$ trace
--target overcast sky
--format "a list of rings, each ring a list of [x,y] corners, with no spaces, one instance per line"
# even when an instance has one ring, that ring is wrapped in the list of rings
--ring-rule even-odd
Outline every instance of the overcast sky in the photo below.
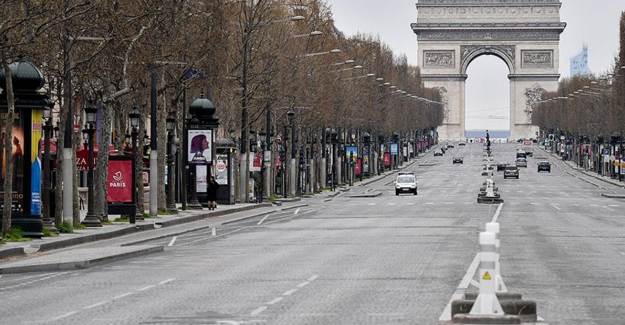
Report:
[[[625,0],[562,0],[561,18],[569,24],[562,36],[560,48],[560,71],[563,77],[569,75],[569,59],[580,51],[584,43],[589,46],[589,66],[592,72],[604,72],[608,70],[618,50],[618,23],[621,12],[625,10]],[[415,0],[325,0],[331,5],[337,27],[347,35],[352,35],[360,32],[379,36],[381,40],[390,45],[397,54],[406,54],[411,64],[416,64],[417,49],[416,38],[409,25],[416,21]],[[508,69],[499,58],[487,56],[476,59],[469,67],[467,85],[467,129],[507,129],[509,125],[509,84],[507,79]]]

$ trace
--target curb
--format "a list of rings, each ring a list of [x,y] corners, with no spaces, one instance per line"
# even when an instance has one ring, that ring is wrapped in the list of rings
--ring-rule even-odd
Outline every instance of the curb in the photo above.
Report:
[[[27,265],[21,266],[0,268],[0,274],[10,274],[32,272],[61,271],[83,269],[99,264],[112,262],[133,257],[141,256],[164,251],[164,246],[151,246],[129,252],[113,255],[97,258],[78,261],[45,264],[35,265]]]
[[[218,211],[210,213],[201,214],[169,220],[161,222],[157,222],[154,224],[164,227],[168,227],[201,220],[214,217],[217,217],[230,214],[246,211],[264,207],[270,207],[273,205],[270,203],[263,203],[255,205],[237,208],[226,210]]]
[[[132,242],[129,242],[121,244],[122,247],[138,245],[152,241],[185,234],[211,228],[215,225],[205,225],[184,230],[178,232],[161,235],[156,236]],[[277,209],[273,211],[265,212],[230,220],[220,224],[224,225],[233,223],[244,220],[262,216],[272,213],[280,211],[286,211],[307,206],[309,204],[303,204],[294,206],[281,209]]]
[[[351,198],[371,198],[378,197],[382,195],[382,192],[374,192],[376,193],[360,194],[349,195],[346,197]]]
[[[137,225],[134,227],[123,228],[115,231],[72,238],[65,240],[47,243],[43,243],[37,246],[36,244],[33,248],[38,248],[38,252],[43,252],[51,250],[64,248],[81,244],[86,243],[117,237],[133,233],[147,230],[151,230],[155,229],[154,224],[144,224],[140,225]]]
[[[21,256],[27,255],[26,254],[23,247],[16,247],[12,248],[0,249],[0,259],[3,259]]]

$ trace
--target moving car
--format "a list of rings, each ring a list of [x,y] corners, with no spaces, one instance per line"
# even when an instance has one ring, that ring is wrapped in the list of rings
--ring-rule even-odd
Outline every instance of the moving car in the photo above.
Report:
[[[519,179],[519,170],[517,166],[509,165],[505,167],[504,174],[504,179],[510,178],[514,178]]]
[[[500,171],[504,171],[505,169],[508,165],[508,163],[505,163],[501,162],[497,164],[497,169],[498,173]]]
[[[397,196],[401,193],[412,193],[417,196],[417,182],[416,177],[414,173],[399,173],[396,180],[395,185],[395,192]]]
[[[542,161],[538,163],[538,172],[545,171],[550,173],[551,171],[551,166],[550,162],[546,161]]]
[[[517,150],[516,157],[517,159],[520,158],[526,159],[527,157],[527,153],[525,151],[519,150],[518,152]]]
[[[448,144],[447,147],[450,148],[455,148],[453,144]]]
[[[466,146],[466,143],[465,142],[461,142],[460,141],[459,146]]]
[[[463,157],[454,157],[453,160],[453,164],[463,164]]]
[[[519,167],[525,167],[526,169],[527,165],[527,160],[524,158],[517,158],[516,162],[516,166]]]
[[[444,152],[443,150],[438,151],[438,150],[434,152],[434,156],[436,157],[437,156],[443,156]]]

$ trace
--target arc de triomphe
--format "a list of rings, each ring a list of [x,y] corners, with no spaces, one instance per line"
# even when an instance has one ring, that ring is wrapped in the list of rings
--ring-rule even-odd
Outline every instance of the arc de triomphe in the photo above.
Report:
[[[556,91],[558,87],[559,73],[559,45],[560,35],[567,25],[560,20],[561,1],[557,0],[417,0],[417,22],[411,26],[417,36],[418,48],[418,60],[425,86],[438,88],[446,105],[445,122],[439,129],[439,138],[444,139],[464,139],[465,123],[465,86],[467,68],[472,61],[482,55],[494,55],[502,59],[509,67],[510,91],[510,123],[511,139],[528,138],[536,138],[537,128],[531,125],[531,104],[546,91]]]

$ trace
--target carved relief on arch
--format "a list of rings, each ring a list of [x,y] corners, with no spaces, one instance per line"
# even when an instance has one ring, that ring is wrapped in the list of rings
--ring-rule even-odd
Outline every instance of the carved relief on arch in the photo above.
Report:
[[[515,72],[515,65],[516,47],[513,45],[469,45],[467,46],[461,46],[461,73],[466,74],[468,66],[473,60],[479,56],[487,54],[495,55],[503,59],[509,68],[511,74]]]

